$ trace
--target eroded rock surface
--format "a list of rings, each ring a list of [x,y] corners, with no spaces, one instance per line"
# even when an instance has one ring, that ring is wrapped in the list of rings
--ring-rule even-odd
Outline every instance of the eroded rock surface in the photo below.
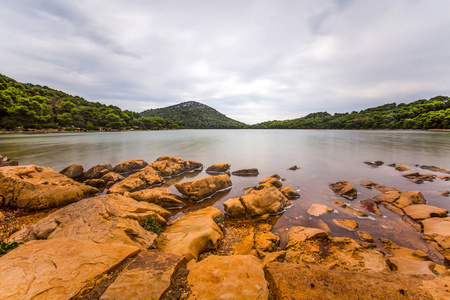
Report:
[[[180,175],[185,172],[189,172],[197,170],[201,170],[204,166],[200,163],[195,161],[189,160],[191,161],[185,161],[180,158],[168,156],[159,157],[154,163],[150,164],[154,169],[158,171],[161,176],[166,177],[176,176]]]
[[[175,184],[175,188],[182,194],[186,196],[190,199],[194,201],[198,201],[211,196],[220,191],[228,188],[232,186],[232,183],[229,175],[225,174],[214,176],[208,176],[192,181],[180,183]]]
[[[423,204],[417,204],[415,205],[411,205],[403,208],[404,212],[410,217],[415,220],[421,220],[426,219],[432,217],[446,217],[448,213],[449,212],[445,209],[429,205]]]
[[[117,173],[127,173],[144,168],[149,164],[142,159],[132,159],[130,160],[124,161],[119,163],[113,167],[113,171]]]
[[[396,207],[401,208],[414,204],[425,204],[426,200],[420,191],[388,191],[372,199],[376,202],[386,202],[396,206]]]
[[[147,189],[131,193],[129,196],[134,199],[138,201],[143,201],[156,204],[161,206],[167,209],[176,208],[180,208],[186,205],[184,203],[179,196],[173,195],[167,188],[159,187]]]
[[[448,267],[450,267],[450,217],[443,218],[439,218],[435,217],[436,218],[431,218],[421,221],[423,225],[423,231],[424,237],[432,241],[436,248],[441,251],[441,252],[445,257],[445,262]]]
[[[119,182],[114,184],[108,191],[108,193],[116,193],[123,194],[126,192],[132,192],[152,186],[161,184],[165,181],[156,170],[151,166],[153,165],[148,165],[148,166],[129,176],[123,180]]]
[[[336,194],[345,198],[351,200],[355,199],[357,196],[357,191],[355,187],[350,183],[346,181],[341,181],[334,183],[330,184],[330,187],[332,191]]]
[[[104,175],[113,170],[113,168],[111,164],[97,164],[84,173],[82,178],[83,180],[94,179],[98,179],[102,177]]]

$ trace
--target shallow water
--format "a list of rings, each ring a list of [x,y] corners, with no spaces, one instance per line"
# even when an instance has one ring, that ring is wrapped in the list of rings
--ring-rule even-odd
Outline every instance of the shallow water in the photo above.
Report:
[[[334,204],[332,200],[339,199],[359,210],[359,201],[378,195],[379,191],[366,189],[358,184],[363,180],[369,180],[383,185],[396,187],[401,190],[420,190],[430,204],[450,210],[450,198],[439,195],[439,191],[450,189],[450,181],[437,180],[420,185],[410,182],[387,163],[406,164],[422,174],[445,175],[421,169],[415,165],[434,165],[450,170],[450,132],[404,131],[356,131],[334,130],[179,130],[170,131],[34,134],[14,134],[0,135],[0,154],[16,159],[22,164],[34,164],[51,167],[58,172],[71,163],[80,163],[87,169],[98,163],[115,163],[134,158],[141,158],[150,163],[160,156],[167,155],[202,162],[205,168],[215,163],[230,163],[232,170],[247,168],[259,168],[259,177],[243,177],[231,176],[234,187],[198,204],[189,206],[174,215],[174,219],[192,210],[211,205],[223,210],[223,201],[244,194],[244,187],[253,186],[266,177],[276,173],[286,180],[282,184],[299,191],[302,197],[296,201],[276,220],[274,231],[282,237],[282,243],[286,241],[287,229],[293,226],[321,227],[325,223],[330,227],[333,236],[346,236],[358,239],[357,234],[338,227],[331,220],[335,218],[356,219],[361,229],[367,231],[375,238],[388,238],[402,246],[427,251],[436,261],[442,261],[440,255],[424,242],[413,228],[401,220],[400,216],[380,207],[384,217],[374,216],[359,218]],[[358,198],[352,201],[336,197],[327,184],[341,180],[349,181],[359,190]],[[335,213],[317,217],[309,216],[306,211],[312,203],[325,204],[335,209]],[[208,174],[203,171],[188,174],[169,180],[166,184],[175,193],[174,183],[200,178]],[[383,166],[374,169],[362,162],[377,160],[385,162]],[[286,170],[294,164],[301,168],[295,171]]]

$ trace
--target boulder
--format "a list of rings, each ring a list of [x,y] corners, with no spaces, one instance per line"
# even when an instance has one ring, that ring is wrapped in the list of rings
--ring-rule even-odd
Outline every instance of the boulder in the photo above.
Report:
[[[2,157],[4,156],[0,155],[0,167],[11,166],[17,166],[19,165],[18,161],[13,160],[7,157]]]
[[[358,223],[354,220],[338,219],[333,219],[332,222],[341,227],[351,231],[355,231],[359,227]]]
[[[357,196],[357,191],[355,187],[350,183],[346,181],[338,181],[340,182],[333,183],[329,185],[331,189],[334,193],[347,199],[352,200],[356,198]]]
[[[273,174],[275,175],[272,175],[259,182],[259,184],[257,188],[255,189],[262,189],[266,188],[271,187],[281,188],[282,184],[280,180],[281,180],[280,176],[277,174]]]
[[[69,204],[98,193],[97,189],[77,182],[49,168],[32,165],[19,166],[5,167],[0,168],[0,205],[14,207],[37,210],[61,206]]]
[[[84,169],[82,165],[80,164],[72,164],[70,165],[61,171],[59,172],[62,174],[70,178],[75,179],[81,178],[84,174]]]
[[[426,219],[420,222],[423,224],[423,234],[428,237],[437,242],[440,247],[445,250],[450,250],[450,221],[450,217],[442,218],[434,217],[432,218]]]
[[[401,172],[409,170],[411,170],[413,169],[403,164],[399,164],[401,165],[396,165],[395,168],[396,170]]]
[[[160,157],[154,162],[151,165],[154,169],[158,171],[161,176],[166,177],[176,176],[180,175],[185,172],[189,172],[197,170],[201,170],[204,166],[200,163],[195,161],[185,161],[182,159],[175,157],[165,156]]]
[[[300,198],[300,194],[298,193],[288,186],[284,186],[286,187],[282,187],[279,189],[282,193],[287,199],[292,200]]]
[[[425,204],[426,200],[420,191],[389,191],[377,196],[373,200],[376,202],[387,202],[392,204],[399,208],[403,208],[410,205],[415,204]]]
[[[220,191],[228,188],[232,186],[232,183],[230,179],[230,176],[226,174],[214,176],[207,176],[193,181],[180,183],[175,184],[175,188],[182,194],[186,196],[191,200],[198,201],[211,196]]]
[[[231,165],[228,163],[216,163],[218,164],[214,164],[206,169],[206,173],[211,174],[215,174],[224,173],[229,171]]]
[[[100,300],[117,299],[166,299],[165,294],[172,284],[172,278],[178,269],[187,267],[184,257],[172,254],[153,251],[143,251],[120,273],[116,280],[112,283],[101,297]]]
[[[253,168],[249,169],[243,169],[235,171],[234,171],[230,174],[237,176],[256,176],[260,173],[259,172],[257,168]]]
[[[230,217],[258,216],[270,213],[271,214],[276,214],[282,212],[290,203],[288,199],[275,187],[269,187],[261,190],[254,190],[242,196],[230,199],[223,203],[225,211]]]
[[[151,166],[153,165],[148,165],[148,166],[129,176],[121,181],[116,183],[109,188],[108,193],[116,193],[123,194],[126,192],[132,192],[149,187],[156,185],[162,184],[164,181],[157,171]]]
[[[200,253],[211,250],[216,249],[218,241],[223,238],[223,232],[214,220],[214,217],[220,216],[223,214],[219,210],[213,207],[208,207],[206,208],[192,212],[176,221],[162,233],[160,235],[157,241],[158,248],[163,252],[184,256],[187,262],[193,259],[197,260]]]
[[[167,209],[176,208],[180,208],[186,205],[181,200],[181,198],[175,195],[171,194],[167,188],[157,187],[155,188],[147,189],[131,193],[128,196],[138,201],[143,201],[156,204],[161,206]]]
[[[315,216],[320,216],[334,211],[335,210],[331,208],[321,204],[319,204],[313,203],[315,204],[311,204],[311,205],[307,212],[308,212],[308,214]]]
[[[418,204],[414,205],[411,205],[403,208],[404,212],[410,217],[415,220],[421,220],[433,217],[446,217],[448,213],[449,212],[445,209],[429,205],[423,204]]]
[[[21,242],[25,242],[29,240],[42,239],[68,238],[76,240],[85,240],[97,243],[113,243],[133,245],[142,249],[146,249],[150,247],[156,238],[156,234],[146,230],[140,226],[144,219],[151,217],[155,218],[160,224],[165,224],[165,219],[172,215],[167,211],[156,205],[150,203],[138,202],[130,198],[115,194],[109,194],[85,199],[67,206],[50,214],[30,227],[17,232],[10,237],[10,241]]]
[[[87,241],[63,239],[51,239],[53,240],[31,241],[21,246],[0,258],[0,272],[2,276],[0,283],[0,299],[74,299],[87,289],[91,288],[104,274],[114,269],[123,261],[129,257],[135,255],[139,252],[139,248],[130,245],[108,244],[99,244]]]
[[[379,216],[383,216],[380,211],[378,207],[377,203],[372,200],[362,200],[360,203],[362,207],[371,213]]]
[[[375,185],[376,184],[371,181],[362,181],[360,184],[360,185],[365,187],[371,189],[375,186]]]
[[[141,169],[147,166],[149,164],[142,159],[132,159],[130,160],[124,161],[119,163],[113,167],[113,171],[117,173],[129,173],[133,171]]]
[[[187,278],[188,284],[190,285],[192,293],[188,299],[228,299],[232,300],[237,299],[269,299],[269,294],[268,285],[265,279],[263,267],[259,259],[253,256],[247,255],[237,255],[233,256],[210,256],[195,265],[191,270]]]
[[[97,164],[84,173],[83,177],[82,178],[83,180],[94,179],[98,179],[113,170],[113,168],[111,164]]]
[[[107,173],[103,176],[101,178],[105,183],[108,188],[115,184],[116,183],[124,179],[125,177],[115,172],[110,172],[108,173]]]

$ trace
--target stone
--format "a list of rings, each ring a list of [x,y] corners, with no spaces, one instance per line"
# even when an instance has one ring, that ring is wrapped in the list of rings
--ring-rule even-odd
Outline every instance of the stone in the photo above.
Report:
[[[251,234],[246,235],[240,242],[232,244],[233,252],[234,255],[248,255],[254,247],[255,245],[255,235],[253,231],[249,233]]]
[[[59,173],[54,171],[50,168],[33,165],[26,165],[24,166],[18,166],[4,167],[0,168],[0,205],[4,206],[15,207],[33,210],[37,210],[62,206],[75,202],[92,195],[98,193],[97,189],[77,182]]]
[[[358,224],[355,220],[337,219],[333,219],[332,221],[337,225],[348,230],[353,231],[359,228]]]
[[[286,187],[282,187],[279,189],[282,193],[287,199],[292,200],[300,198],[300,194],[298,193],[288,186],[284,186]]]
[[[364,231],[360,231],[362,230],[358,231],[358,234],[360,238],[364,241],[369,241],[367,242],[373,243],[374,241],[372,237],[368,232]]]
[[[450,176],[435,176],[438,178],[445,181],[450,181]]]
[[[413,169],[403,164],[399,164],[401,165],[396,165],[395,168],[396,170],[401,172],[409,170],[411,170]]]
[[[380,166],[384,164],[384,162],[380,161],[373,161],[371,162],[363,162],[366,164],[374,168],[378,168]]]
[[[350,206],[347,206],[346,204],[345,208],[350,211],[355,215],[359,217],[367,217],[369,216],[365,213],[354,208]]]
[[[371,189],[375,186],[375,185],[376,184],[371,181],[362,181],[360,184],[365,187]]]
[[[417,223],[409,218],[404,216],[403,221],[411,226],[417,231],[420,233],[422,232],[422,228],[421,224]]]
[[[431,166],[423,165],[421,166],[420,167],[420,168],[436,172],[440,172],[450,174],[450,171],[436,166]]]
[[[102,177],[104,175],[108,173],[113,170],[113,168],[111,164],[97,164],[84,173],[83,177],[82,178],[83,180],[94,179],[98,179]]]
[[[383,193],[390,191],[399,191],[398,189],[394,187],[390,187],[378,184],[375,184],[374,186],[376,190],[377,190]]]
[[[282,185],[280,176],[278,174],[274,174],[260,181],[258,186],[256,189],[260,190],[261,189],[272,187],[280,188]]]
[[[352,200],[356,198],[357,196],[357,191],[355,187],[350,183],[346,181],[338,181],[340,182],[333,183],[329,185],[331,189],[334,193],[347,199]]]
[[[181,158],[166,156],[159,157],[155,162],[154,161],[151,165],[154,169],[158,171],[161,176],[166,177],[178,176],[185,172],[191,172],[196,170],[200,170],[204,167],[201,163],[194,161],[185,161]]]
[[[164,182],[163,178],[159,174],[151,165],[149,165],[142,169],[137,172],[132,174],[123,180],[114,184],[109,188],[108,193],[116,193],[123,194],[126,192],[132,192],[153,186],[161,184]]]
[[[211,174],[215,174],[224,173],[229,171],[231,165],[228,163],[216,163],[218,164],[214,164],[206,169],[206,173]]]
[[[278,246],[280,241],[280,237],[275,234],[271,232],[272,226],[268,224],[262,224],[257,227],[256,226],[255,243],[255,247],[257,251],[266,252],[272,252],[278,250]]]
[[[333,200],[333,203],[337,204],[339,206],[344,208],[348,206],[342,201],[338,200]]]
[[[423,175],[417,172],[413,172],[415,173],[410,173],[402,175],[404,177],[415,183],[420,184],[426,181],[432,182],[433,181],[436,179],[436,176],[432,174],[425,174]]]
[[[0,283],[0,299],[74,299],[87,289],[91,288],[102,275],[117,267],[121,262],[139,252],[139,248],[130,245],[108,244],[99,244],[87,241],[64,239],[51,239],[53,240],[32,241],[24,244],[0,258],[0,272],[2,276]]]
[[[381,202],[382,205],[387,209],[401,216],[404,216],[404,213],[402,209],[397,207],[397,206],[392,205],[391,203],[385,202]]]
[[[446,197],[450,196],[450,191],[446,190],[447,191],[439,191],[439,194],[443,196],[447,196]]]
[[[293,171],[300,169],[297,165],[295,165],[287,169],[290,170],[295,170]]]
[[[250,169],[243,169],[234,171],[230,174],[237,176],[257,176],[259,174],[259,170],[256,168],[252,168]]]
[[[12,160],[12,159],[8,157],[3,157],[1,154],[0,157],[0,167],[11,166],[17,166],[19,165],[18,161]]]
[[[446,250],[450,250],[450,217],[442,218],[433,217],[433,218],[426,219],[420,222],[423,224],[423,234],[428,237],[436,241],[439,245],[441,247]]]
[[[188,283],[191,287],[192,293],[188,299],[228,299],[232,300],[237,299],[268,299],[269,295],[268,285],[265,279],[263,266],[258,258],[248,255],[236,255],[234,256],[210,256],[195,265],[191,270],[187,278]]]
[[[203,209],[195,211],[177,220],[169,227],[165,231],[161,233],[157,240],[158,248],[163,252],[184,256],[187,262],[193,259],[197,260],[200,253],[211,250],[216,249],[219,241],[223,239],[223,232],[214,220],[214,217],[222,216],[222,213],[216,208],[212,207],[208,207]]]
[[[83,184],[96,188],[101,191],[103,191],[106,186],[106,182],[104,180],[100,179],[88,179],[83,182]]]
[[[286,251],[275,251],[277,252],[265,253],[264,253],[265,255],[262,260],[263,265],[266,266],[272,262],[284,262],[286,254]]]
[[[425,204],[426,200],[420,191],[389,191],[377,196],[373,200],[376,202],[387,202],[392,204],[399,208],[403,208],[410,205],[415,204]]]
[[[76,179],[81,178],[84,174],[84,169],[82,165],[80,164],[72,164],[59,172],[62,174],[72,179]]]
[[[267,265],[266,270],[266,277],[273,293],[275,299],[359,299],[363,300],[382,299],[386,300],[397,299],[434,299],[433,297],[424,287],[428,286],[428,280],[433,280],[436,276],[425,276],[398,274],[367,273],[328,269],[318,266],[274,262]],[[445,283],[437,283],[436,285],[439,292],[445,293]],[[435,299],[445,299],[444,297]]]
[[[129,173],[143,168],[147,166],[149,164],[142,159],[132,159],[125,161],[121,162],[114,166],[112,171],[116,172],[117,173]]]
[[[361,201],[360,202],[361,206],[365,209],[371,213],[379,216],[383,216],[380,211],[378,207],[377,203],[372,200],[363,200]]]
[[[135,192],[129,194],[129,198],[130,197],[138,201],[144,201],[149,203],[153,203],[161,206],[164,208],[169,209],[180,208],[186,205],[181,199],[181,198],[177,196],[172,194],[167,188],[159,187],[154,187],[156,188],[147,189]]]
[[[315,216],[320,216],[334,211],[335,210],[331,208],[321,204],[313,203],[308,210],[308,214]]]
[[[115,172],[109,172],[100,178],[106,183],[106,187],[110,187],[116,183],[123,180],[125,177]]]
[[[116,280],[112,283],[101,297],[100,300],[117,299],[165,299],[165,294],[170,287],[172,282],[172,278],[178,269],[187,267],[184,257],[172,254],[153,251],[143,251],[120,273]]]
[[[25,242],[29,240],[42,239],[68,238],[76,240],[85,240],[97,243],[106,243],[110,244],[114,243],[131,245],[144,249],[150,248],[156,238],[156,234],[146,230],[140,226],[140,223],[150,216],[156,219],[160,224],[164,225],[166,221],[164,220],[172,214],[156,205],[143,202],[138,202],[130,198],[117,194],[109,194],[85,199],[62,208],[50,214],[30,227],[17,232],[10,237],[10,241],[21,242]]]
[[[254,190],[242,196],[230,199],[223,203],[225,211],[230,217],[257,216],[263,215],[268,213],[273,214],[282,212],[290,203],[288,199],[275,187],[269,187],[261,190]]]
[[[225,174],[220,175],[212,176],[207,176],[197,180],[175,184],[175,188],[182,194],[186,196],[191,200],[195,201],[199,201],[208,197],[210,197],[220,191],[227,189],[232,186],[232,183],[229,175]]]
[[[445,209],[429,205],[423,204],[418,204],[414,205],[411,205],[403,208],[404,212],[410,217],[415,220],[421,220],[433,217],[446,217],[448,213],[449,212]]]

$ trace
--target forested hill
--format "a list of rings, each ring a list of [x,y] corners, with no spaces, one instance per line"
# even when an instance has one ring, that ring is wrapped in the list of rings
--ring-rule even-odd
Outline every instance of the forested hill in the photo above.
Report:
[[[194,101],[188,101],[190,102],[185,102],[175,105],[163,108],[153,109],[147,110],[141,113],[143,116],[150,117],[159,117],[168,120],[177,124],[184,128],[205,129],[214,129],[237,128],[244,128],[246,124],[227,117],[227,116],[208,106]]]
[[[401,104],[392,103],[359,111],[350,113],[336,113],[332,115],[326,112],[313,113],[301,118],[282,121],[269,121],[260,123],[250,126],[250,128],[285,129],[450,129],[450,97],[438,96],[427,100],[418,100],[408,104],[400,103]]]
[[[166,120],[159,118],[147,118],[138,113],[127,110],[123,111],[118,107],[110,105],[109,106],[96,102],[89,102],[78,96],[72,96],[60,91],[55,90],[45,86],[20,83],[6,76],[0,74],[0,128],[7,129],[14,129],[20,127],[26,129],[45,129],[65,127],[68,130],[85,130],[98,130],[99,128],[114,129],[169,129],[178,128],[178,125]]]

